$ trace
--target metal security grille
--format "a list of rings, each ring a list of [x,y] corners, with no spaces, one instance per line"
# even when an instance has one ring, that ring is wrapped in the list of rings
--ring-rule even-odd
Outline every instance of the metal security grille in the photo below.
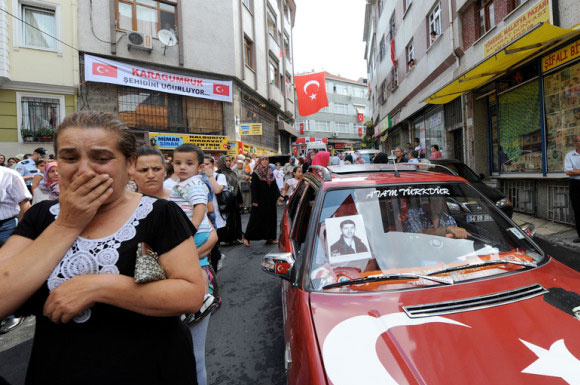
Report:
[[[534,209],[536,207],[535,202],[536,197],[535,190],[535,183],[532,181],[505,180],[502,187],[504,192],[512,202],[515,211],[532,214],[535,214]]]
[[[549,220],[574,225],[575,223],[572,210],[570,210],[569,194],[569,190],[568,186],[558,185],[547,185],[547,216]]]
[[[21,97],[21,108],[22,114],[21,129],[30,130],[34,132],[41,128],[51,128],[55,129],[59,122],[60,101],[57,99],[26,97]]]
[[[221,134],[223,130],[223,114],[222,103],[217,101],[201,99],[131,88],[124,88],[119,90],[118,95],[119,112],[121,120],[130,127],[149,130],[197,133],[212,133]]]

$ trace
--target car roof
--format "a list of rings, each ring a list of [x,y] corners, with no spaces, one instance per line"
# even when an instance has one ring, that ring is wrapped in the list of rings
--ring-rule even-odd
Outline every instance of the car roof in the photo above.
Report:
[[[319,170],[320,172],[311,172],[307,174],[318,181],[324,189],[348,186],[370,186],[388,184],[432,183],[433,182],[453,182],[455,181],[466,182],[465,179],[455,175],[424,170],[416,170],[417,164],[400,164],[396,166],[398,173],[397,177],[395,171],[395,166],[391,164],[364,164],[358,165],[330,166],[326,168],[318,166],[314,171]]]

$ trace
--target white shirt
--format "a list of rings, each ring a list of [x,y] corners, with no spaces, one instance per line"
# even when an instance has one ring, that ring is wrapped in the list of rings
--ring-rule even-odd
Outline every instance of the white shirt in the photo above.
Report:
[[[23,201],[33,199],[27,188],[23,178],[18,171],[6,167],[0,166],[0,220],[8,219],[19,215],[20,211],[19,203]]]
[[[566,154],[564,162],[564,172],[569,171],[575,169],[580,169],[580,155],[576,150],[572,150]],[[580,175],[569,175],[569,178],[577,180],[580,180]]]
[[[164,189],[168,189],[169,190],[173,189],[173,188],[178,182],[174,180],[171,178],[167,178],[163,183],[163,185]]]

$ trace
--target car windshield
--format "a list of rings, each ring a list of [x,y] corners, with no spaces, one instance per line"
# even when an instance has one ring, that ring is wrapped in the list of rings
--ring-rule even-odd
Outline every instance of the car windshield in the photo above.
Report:
[[[313,289],[317,291],[354,292],[376,290],[388,290],[466,281],[533,267],[544,257],[525,236],[523,232],[502,216],[496,208],[488,204],[475,189],[463,182],[430,184],[390,185],[379,187],[329,190],[325,193],[321,214],[317,224],[314,248],[309,271]],[[357,280],[358,284],[347,284],[353,280]]]

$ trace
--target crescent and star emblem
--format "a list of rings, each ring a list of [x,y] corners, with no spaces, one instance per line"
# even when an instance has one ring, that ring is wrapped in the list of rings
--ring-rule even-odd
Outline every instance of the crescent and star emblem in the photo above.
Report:
[[[106,72],[106,68],[102,65],[97,65],[95,68],[97,72],[101,73],[99,74],[104,74]]]
[[[318,81],[314,80],[309,80],[311,81],[306,82],[304,86],[304,93],[309,96],[311,100],[317,99],[316,98],[317,94],[315,93],[308,95],[308,90],[307,90],[310,85],[316,85],[318,91],[319,87],[320,89],[320,84]]]
[[[223,88],[220,84],[219,86],[216,86],[216,91],[217,93],[221,93],[223,92]]]
[[[356,316],[345,320],[336,325],[330,332],[324,342],[322,352],[324,364],[327,374],[333,384],[338,385],[378,384],[385,385],[398,385],[395,380],[380,361],[376,349],[376,342],[380,335],[397,326],[412,326],[433,323],[441,323],[471,328],[469,326],[446,317],[436,316],[413,319],[400,312],[377,317],[366,315]],[[558,377],[571,385],[580,385],[580,362],[566,347],[563,339],[557,340],[547,350],[541,347],[519,338],[519,340],[539,358],[520,372],[535,375]],[[349,354],[345,355],[345,347],[348,347]]]

